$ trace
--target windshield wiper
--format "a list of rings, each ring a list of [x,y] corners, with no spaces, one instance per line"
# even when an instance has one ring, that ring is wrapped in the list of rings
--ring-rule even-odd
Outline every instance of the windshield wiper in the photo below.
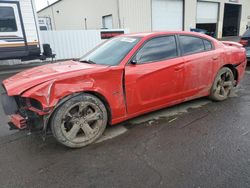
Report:
[[[94,61],[90,60],[80,60],[80,62],[85,63],[92,64],[96,64]]]

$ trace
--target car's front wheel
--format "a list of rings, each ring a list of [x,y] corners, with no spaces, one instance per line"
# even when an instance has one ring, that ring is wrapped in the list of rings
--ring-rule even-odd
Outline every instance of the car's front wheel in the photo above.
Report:
[[[213,100],[218,101],[222,101],[227,99],[231,92],[234,86],[234,84],[235,80],[234,75],[231,69],[226,67],[223,67],[218,73],[215,79],[212,87],[210,93],[210,98]]]
[[[94,96],[89,94],[84,94],[73,97],[60,106],[55,112],[52,117],[51,123],[51,127],[54,137],[62,144],[68,147],[74,148],[78,148],[83,147],[92,143],[96,141],[103,133],[106,127],[108,119],[107,112],[105,105],[103,104],[101,100]]]

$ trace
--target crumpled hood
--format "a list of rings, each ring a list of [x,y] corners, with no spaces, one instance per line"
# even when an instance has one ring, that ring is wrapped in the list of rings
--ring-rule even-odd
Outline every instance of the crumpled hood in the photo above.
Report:
[[[23,93],[25,91],[33,87],[51,80],[54,80],[59,78],[62,79],[63,77],[67,77],[67,74],[75,72],[79,72],[82,74],[87,74],[92,73],[101,69],[103,69],[107,68],[107,66],[91,64],[87,64],[73,61],[65,61],[67,62],[62,62],[58,63],[45,65],[37,67],[24,71],[13,76],[3,81],[4,86],[6,89],[9,96],[19,95]]]

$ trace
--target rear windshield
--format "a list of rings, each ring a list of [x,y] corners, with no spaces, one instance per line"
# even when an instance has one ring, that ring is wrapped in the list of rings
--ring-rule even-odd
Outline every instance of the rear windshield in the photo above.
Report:
[[[250,37],[250,29],[248,29],[243,35],[242,37]]]

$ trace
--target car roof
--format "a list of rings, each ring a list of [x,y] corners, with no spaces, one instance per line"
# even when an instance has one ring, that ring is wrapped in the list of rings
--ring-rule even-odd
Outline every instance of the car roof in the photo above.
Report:
[[[157,31],[159,32],[155,31],[157,32],[147,32],[137,33],[127,34],[124,36],[133,37],[144,37],[142,38],[147,37],[147,38],[154,37],[164,35],[178,34],[181,35],[191,35],[205,38],[209,38],[210,40],[213,39],[213,38],[207,35],[195,32],[179,31]]]

